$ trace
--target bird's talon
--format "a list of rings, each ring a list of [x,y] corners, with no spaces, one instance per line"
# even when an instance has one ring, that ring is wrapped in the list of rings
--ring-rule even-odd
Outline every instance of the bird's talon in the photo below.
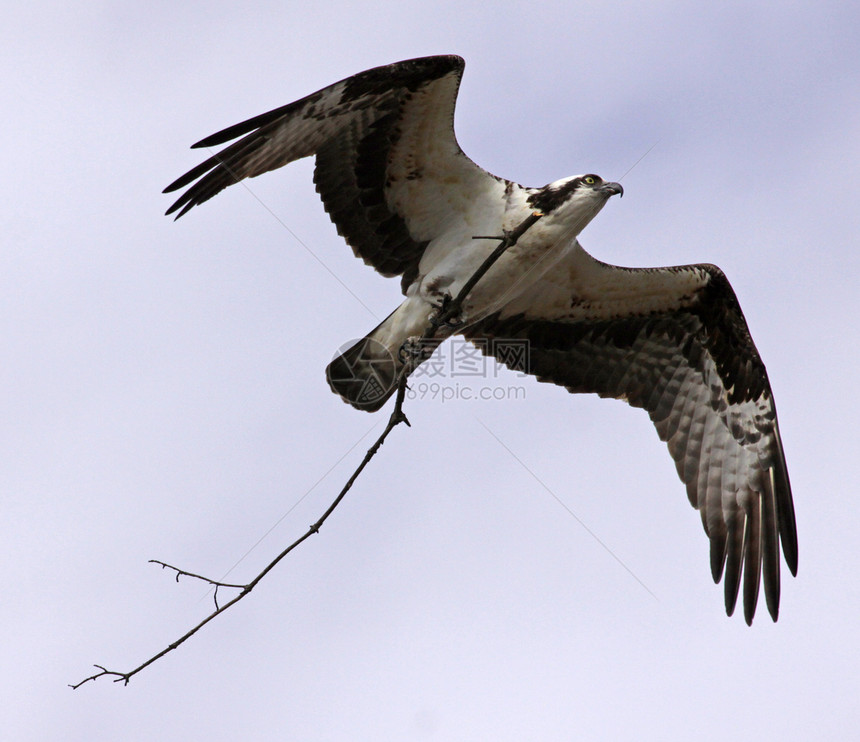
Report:
[[[437,306],[436,312],[429,317],[430,323],[435,327],[444,327],[454,329],[460,327],[465,323],[460,318],[462,314],[461,309],[457,308],[456,314],[452,314],[452,316],[442,319],[451,310],[451,306],[454,300],[450,293],[446,293],[442,295],[441,300]]]

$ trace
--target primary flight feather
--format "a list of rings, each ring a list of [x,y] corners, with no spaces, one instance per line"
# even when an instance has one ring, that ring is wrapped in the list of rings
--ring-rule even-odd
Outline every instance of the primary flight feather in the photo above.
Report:
[[[437,56],[404,61],[359,73],[290,104],[235,125],[198,142],[194,147],[212,147],[235,141],[172,183],[165,193],[188,187],[166,213],[180,216],[233,184],[314,154],[314,181],[327,213],[355,253],[384,276],[400,276],[405,301],[374,330],[335,359],[325,371],[331,388],[355,408],[375,412],[393,394],[400,373],[412,371],[426,356],[410,348],[411,339],[421,335],[434,311],[466,283],[498,242],[474,237],[502,236],[536,212],[543,216],[499,259],[468,294],[458,324],[440,328],[439,337],[459,332],[504,363],[575,392],[592,392],[646,409],[668,448],[710,540],[710,563],[714,581],[724,579],[726,612],[731,615],[741,590],[746,623],[752,623],[762,576],[768,612],[777,620],[780,590],[780,547],[792,575],[797,571],[797,537],[791,492],[768,376],[726,275],[712,264],[636,269],[603,264],[584,251],[576,237],[621,186],[592,174],[567,177],[540,188],[528,188],[490,174],[471,161],[458,146],[453,128],[454,108],[465,61],[456,56]],[[525,356],[506,352],[512,341],[528,344]]]

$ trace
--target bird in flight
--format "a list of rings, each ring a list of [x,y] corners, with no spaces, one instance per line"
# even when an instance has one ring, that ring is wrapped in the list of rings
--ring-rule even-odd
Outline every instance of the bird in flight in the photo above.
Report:
[[[358,257],[387,277],[399,276],[405,300],[376,329],[337,356],[325,371],[330,386],[351,406],[376,412],[395,391],[400,374],[411,372],[427,355],[410,347],[439,307],[463,287],[502,237],[535,213],[541,217],[498,259],[467,296],[456,322],[439,327],[438,338],[460,333],[506,365],[575,391],[619,399],[646,410],[673,458],[691,504],[698,509],[710,544],[710,565],[714,582],[724,579],[726,612],[731,616],[742,588],[745,621],[752,624],[762,577],[768,613],[777,621],[780,591],[780,547],[792,575],[797,571],[797,537],[792,497],[769,380],[734,292],[720,268],[707,264],[652,268],[625,268],[602,263],[583,250],[577,235],[623,187],[593,174],[566,177],[535,189],[492,175],[475,164],[460,150],[453,128],[454,110],[465,61],[454,55],[408,60],[358,73],[302,99],[227,128],[192,146],[209,148],[237,140],[167,186],[165,193],[187,188],[166,213],[180,216],[233,184],[314,154],[316,188],[332,221]],[[524,343],[525,353],[510,353],[511,343]]]

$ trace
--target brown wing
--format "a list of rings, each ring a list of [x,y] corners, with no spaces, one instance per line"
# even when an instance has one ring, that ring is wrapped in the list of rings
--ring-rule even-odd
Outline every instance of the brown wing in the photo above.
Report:
[[[385,276],[401,275],[404,292],[417,274],[419,261],[427,244],[446,224],[436,213],[446,201],[438,198],[450,182],[484,185],[498,180],[475,165],[460,150],[453,131],[454,107],[465,62],[458,56],[440,56],[409,60],[359,73],[295,102],[230,127],[196,143],[193,147],[212,147],[242,137],[170,184],[164,191],[169,193],[190,185],[166,213],[180,216],[233,184],[283,166],[302,157],[316,155],[315,184],[330,217],[357,255]]]
[[[792,499],[770,384],[733,291],[720,269],[707,265],[638,270],[609,267],[580,252],[577,263],[586,270],[557,271],[549,281],[466,331],[469,338],[490,340],[479,346],[506,362],[505,340],[528,340],[527,370],[541,380],[565,386],[570,392],[589,392],[620,399],[647,410],[662,440],[666,441],[692,505],[699,509],[711,547],[711,571],[716,583],[725,575],[725,605],[729,616],[734,610],[743,570],[744,615],[748,624],[753,619],[763,569],[767,607],[776,621],[779,602],[779,541],[792,574],[797,570],[797,539]]]

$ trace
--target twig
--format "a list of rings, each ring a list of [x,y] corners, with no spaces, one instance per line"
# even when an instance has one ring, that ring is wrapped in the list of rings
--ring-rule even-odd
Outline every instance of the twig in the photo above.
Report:
[[[425,339],[432,338],[438,325],[448,321],[459,314],[464,300],[478,282],[507,249],[516,244],[520,237],[544,215],[539,212],[532,212],[521,224],[511,231],[505,232],[503,236],[476,236],[472,239],[481,239],[500,240],[500,243],[478,268],[462,288],[456,297],[442,307],[439,315],[435,316],[424,333]]]
[[[159,560],[149,561],[174,571],[176,582],[182,576],[198,579],[215,587],[215,610],[178,639],[135,668],[127,672],[109,670],[100,664],[93,665],[100,671],[69,687],[76,689],[89,682],[105,676],[113,677],[115,681],[127,685],[132,677],[185,642],[204,626],[249,594],[264,577],[288,554],[312,535],[318,533],[323,524],[341,502],[358,477],[382,445],[391,431],[401,422],[412,427],[402,409],[405,397],[409,368],[407,364],[402,370],[398,379],[394,408],[383,432],[368,450],[361,462],[349,478],[335,499],[318,520],[310,526],[306,532],[287,547],[268,564],[252,581],[244,585],[222,582],[180,569]],[[543,215],[537,212],[529,215],[517,228],[498,237],[477,237],[473,239],[496,239],[501,242],[475,272],[455,297],[444,302],[429,323],[422,336],[422,340],[432,339],[440,326],[459,315],[464,301],[471,290],[503,253],[517,242],[520,237]],[[223,605],[218,605],[217,592],[219,588],[238,589],[239,593]]]

